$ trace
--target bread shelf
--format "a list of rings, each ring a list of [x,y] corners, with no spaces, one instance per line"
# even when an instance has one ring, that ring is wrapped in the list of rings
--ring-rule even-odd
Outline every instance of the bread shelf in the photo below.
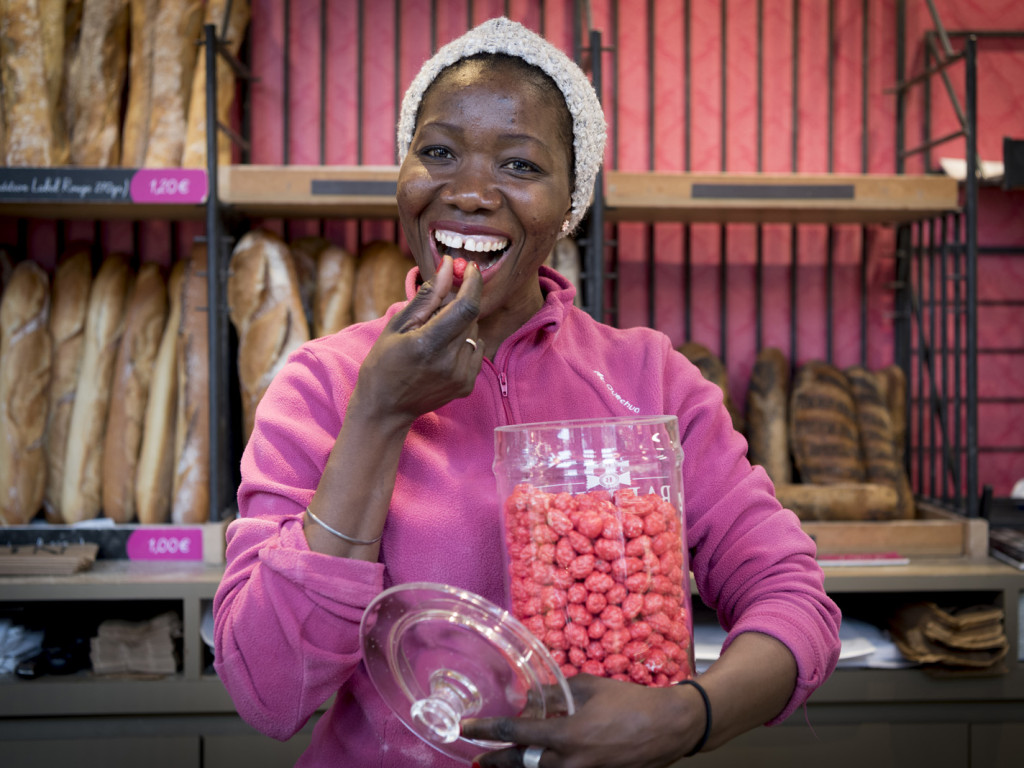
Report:
[[[325,166],[295,165],[289,166],[233,165],[219,169],[218,192],[222,203],[236,213],[253,217],[350,218],[396,218],[398,211],[395,198],[398,173],[398,166]]]
[[[727,223],[897,223],[915,220],[958,208],[958,186],[956,180],[943,176],[919,175],[728,173],[704,174],[693,173],[608,171],[605,176],[605,216],[610,221],[656,222],[664,221]]]

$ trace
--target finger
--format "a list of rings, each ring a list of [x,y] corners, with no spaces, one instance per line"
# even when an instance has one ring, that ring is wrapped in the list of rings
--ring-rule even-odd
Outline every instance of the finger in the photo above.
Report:
[[[547,745],[553,743],[554,734],[553,729],[559,727],[559,723],[542,719],[520,718],[468,718],[461,721],[461,734],[466,739],[505,742],[521,745]]]
[[[406,307],[394,316],[388,325],[392,330],[402,333],[421,327],[442,307],[445,298],[450,292],[453,281],[453,265],[451,257],[446,255],[432,280],[425,281],[416,294]]]
[[[482,291],[482,278],[478,266],[472,261],[466,268],[461,285],[455,299],[442,308],[431,321],[432,332],[437,334],[438,338],[448,343],[455,342],[462,344],[465,338],[476,338],[476,322],[480,312],[480,298]]]

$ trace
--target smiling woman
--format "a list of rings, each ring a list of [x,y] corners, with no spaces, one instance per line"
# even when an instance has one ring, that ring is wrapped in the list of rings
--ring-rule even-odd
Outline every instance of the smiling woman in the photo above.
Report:
[[[556,242],[577,227],[589,206],[605,143],[605,123],[597,97],[583,72],[560,51],[517,23],[494,18],[443,48],[423,66],[404,97],[398,131],[401,165],[397,194],[401,223],[417,266],[406,277],[407,302],[392,305],[385,316],[307,343],[291,357],[261,400],[241,465],[240,516],[228,529],[227,567],[215,601],[216,668],[244,718],[267,734],[287,739],[333,697],[298,765],[453,766],[453,760],[406,729],[376,691],[362,662],[359,628],[363,613],[388,586],[418,582],[444,583],[502,605],[506,602],[500,501],[492,469],[495,429],[504,425],[638,414],[675,416],[682,430],[686,539],[693,552],[691,564],[704,604],[716,607],[729,632],[724,651],[699,683],[658,688],[586,674],[565,664],[577,711],[569,717],[462,720],[462,736],[484,747],[513,743],[478,756],[479,766],[667,766],[696,750],[714,748],[752,727],[788,718],[829,675],[838,657],[838,609],[824,593],[822,572],[795,515],[779,506],[766,473],[747,462],[745,441],[733,428],[721,394],[662,334],[646,328],[620,330],[601,324],[574,305],[575,291],[566,279],[543,264]]]

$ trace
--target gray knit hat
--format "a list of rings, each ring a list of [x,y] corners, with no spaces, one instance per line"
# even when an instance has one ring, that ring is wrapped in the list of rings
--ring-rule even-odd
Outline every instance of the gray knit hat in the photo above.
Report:
[[[481,53],[500,53],[520,58],[543,71],[555,82],[564,97],[573,122],[575,166],[575,187],[572,194],[571,216],[563,228],[563,235],[572,232],[582,219],[592,200],[596,176],[602,162],[606,138],[606,126],[601,105],[595,90],[582,70],[559,49],[522,25],[503,17],[488,20],[443,47],[425,63],[407,90],[402,103],[397,134],[399,163],[404,161],[412,141],[418,109],[425,91],[443,70],[462,59]]]

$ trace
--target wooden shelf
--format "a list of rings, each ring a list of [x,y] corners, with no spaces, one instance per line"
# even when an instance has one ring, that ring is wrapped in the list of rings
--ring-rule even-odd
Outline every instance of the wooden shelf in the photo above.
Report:
[[[914,220],[958,208],[958,184],[946,176],[736,173],[700,174],[695,173],[607,171],[605,175],[606,218],[611,221],[664,221],[728,223],[895,223]]]
[[[252,165],[233,165],[219,169],[218,188],[221,201],[236,213],[252,217],[344,218],[396,218],[398,213],[395,197],[398,173],[398,166],[316,166],[302,165],[280,166]]]

